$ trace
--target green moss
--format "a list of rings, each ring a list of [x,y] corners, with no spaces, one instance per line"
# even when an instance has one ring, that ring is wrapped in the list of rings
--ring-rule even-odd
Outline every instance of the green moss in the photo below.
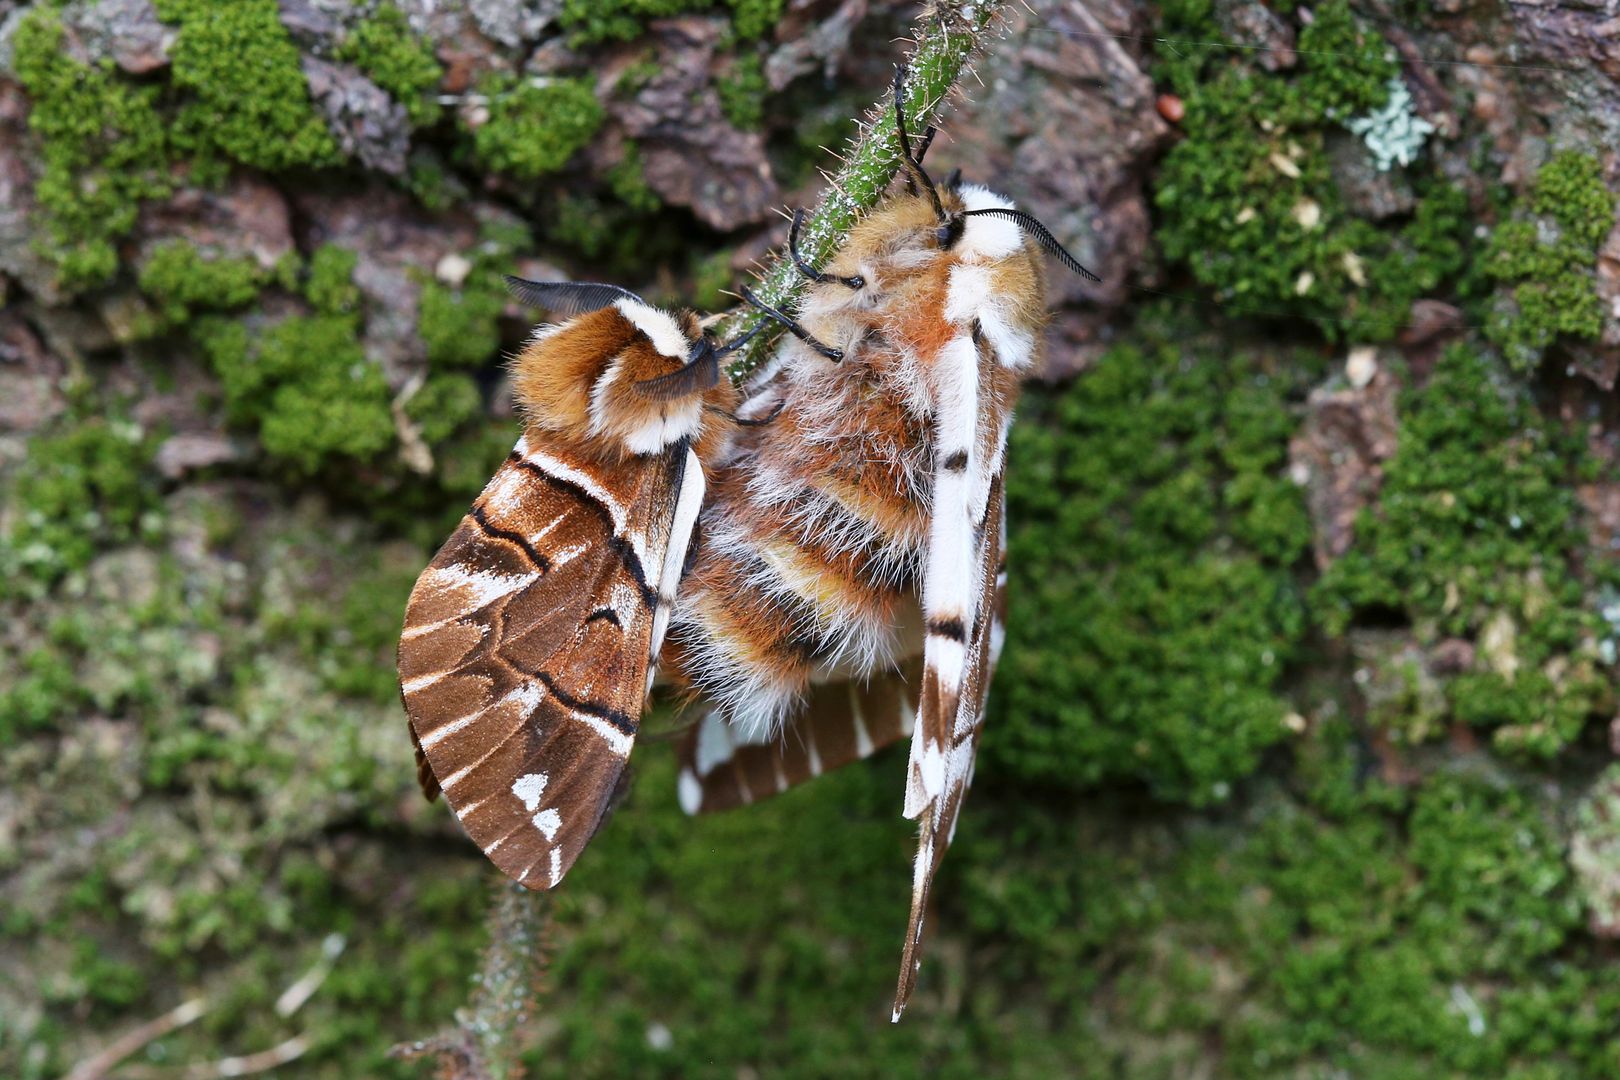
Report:
[[[386,405],[386,389],[380,371],[358,356],[347,372],[330,378],[281,385],[274,394],[271,411],[264,417],[260,431],[261,442],[272,457],[284,459],[305,472],[314,472],[330,455],[369,460],[393,444],[393,427]],[[272,340],[268,348],[297,348],[314,343],[332,343],[336,335],[352,333],[349,328],[317,323],[313,326],[293,328]]]
[[[663,753],[639,753],[641,782],[576,867],[556,901],[557,958],[543,1009],[560,1030],[533,1059],[537,1076],[593,1074],[604,1069],[667,1075],[729,1075],[740,1063],[769,1076],[906,1075],[920,1053],[935,1053],[944,1075],[1268,1076],[1604,1075],[1614,1058],[1620,979],[1584,934],[1556,828],[1556,798],[1529,782],[1465,772],[1437,774],[1396,799],[1368,788],[1341,819],[1266,783],[1226,815],[1175,813],[1123,793],[1050,800],[986,760],[938,888],[920,991],[899,1028],[884,1026],[902,911],[883,916],[883,897],[902,896],[907,838],[892,814],[899,797],[889,755],[738,813],[689,822],[672,806],[673,769]],[[785,1013],[802,1018],[790,1031],[763,1019]],[[667,1045],[647,1038],[653,1024],[670,1033]]]
[[[336,943],[344,947],[334,972],[298,1014],[314,1035],[299,1067],[318,1075],[407,1076],[410,1070],[383,1059],[388,1045],[436,1027],[465,986],[486,879],[472,859],[400,852],[382,837],[414,828],[419,806],[390,660],[406,590],[425,559],[424,551],[380,540],[325,504],[312,503],[294,517],[272,500],[255,498],[250,541],[234,553],[192,551],[179,559],[104,543],[79,583],[24,608],[7,606],[8,632],[32,644],[27,659],[0,650],[0,788],[26,793],[26,817],[0,848],[0,907],[6,914],[8,960],[37,975],[0,1010],[0,1071],[9,1077],[61,1076],[83,1052],[82,1042],[60,1040],[72,1058],[61,1060],[51,1023],[115,1033],[150,1015],[151,1001],[217,978],[207,1019],[164,1040],[170,1063],[217,1060],[223,1046],[271,1046],[288,1034],[274,1001]],[[218,497],[185,490],[170,497],[176,535],[196,537]],[[306,608],[323,617],[310,654],[278,635],[284,611]],[[68,850],[67,839],[117,824],[59,860],[22,859],[32,849]],[[19,732],[5,728],[20,697],[39,717]]]
[[[387,388],[380,370],[365,357],[353,316],[321,315],[284,320],[252,336],[242,323],[212,320],[199,327],[199,339],[223,385],[227,413],[234,421],[255,427],[266,453],[301,474],[312,474],[334,458],[367,461],[393,445],[394,431]]]
[[[648,266],[690,251],[695,239],[694,233],[664,213],[661,199],[646,181],[640,148],[633,142],[627,143],[622,159],[606,171],[606,191],[568,191],[557,197],[547,215],[547,240],[569,246],[598,267],[609,280],[622,275],[646,276]]]
[[[549,222],[548,237],[577,251],[587,260],[614,268],[625,266],[635,261],[636,253],[641,246],[641,233],[633,223],[634,216],[615,204],[610,204],[593,195],[564,194],[557,201]]]
[[[1361,25],[1350,5],[1342,0],[1331,0],[1314,8],[1312,21],[1302,29],[1297,40],[1302,72],[1297,86],[1304,106],[1312,111],[1342,120],[1383,107],[1389,94],[1388,83],[1401,71],[1390,46],[1374,32]]]
[[[71,999],[91,1001],[98,1008],[120,1009],[141,1001],[148,992],[148,984],[143,972],[136,965],[110,956],[103,945],[81,938],[74,951],[73,962],[69,972]]]
[[[566,79],[532,80],[503,75],[484,80],[478,91],[488,98],[489,118],[472,132],[475,149],[482,164],[521,180],[532,180],[563,168],[578,150],[587,145],[605,118],[590,79]]]
[[[27,461],[17,474],[9,499],[13,511],[11,533],[4,543],[19,567],[32,576],[49,583],[68,571],[81,570],[106,546],[130,542],[155,525],[150,519],[156,509],[157,483],[148,466],[156,444],[138,426],[125,422],[90,416],[59,431],[34,437],[29,443]]]
[[[417,329],[430,364],[436,368],[478,368],[498,357],[501,339],[498,321],[508,300],[503,276],[511,270],[517,254],[533,247],[533,238],[525,226],[516,223],[484,222],[478,246],[465,254],[472,264],[459,285],[450,285],[422,274]]]
[[[1028,780],[1082,788],[1110,777],[1141,777],[1168,798],[1218,799],[1257,765],[1261,750],[1285,736],[1285,704],[1272,690],[1303,635],[1303,613],[1289,570],[1308,544],[1309,528],[1298,491],[1280,475],[1293,425],[1282,382],[1245,358],[1219,360],[1159,343],[1111,350],[1070,390],[1026,405],[1009,450],[1008,518],[1012,521],[1009,638],[993,703],[999,737],[985,748],[1001,766]]]
[[[1388,734],[1397,745],[1412,746],[1437,738],[1447,730],[1452,714],[1446,694],[1446,683],[1431,672],[1428,657],[1406,632],[1396,631],[1368,631],[1358,634],[1351,643],[1357,663],[1357,681],[1368,724]]]
[[[610,197],[592,192],[562,194],[555,200],[547,217],[546,239],[575,251],[582,259],[600,268],[606,280],[625,280],[647,275],[647,267],[690,258],[694,249],[704,245],[702,227],[669,214],[651,213],[636,207],[650,205],[650,200],[629,201],[617,190]]]
[[[266,453],[305,475],[319,471],[330,460],[341,458],[369,461],[393,444],[394,430],[388,391],[380,369],[367,359],[360,341],[360,294],[352,279],[358,255],[328,243],[315,252],[301,287],[318,314],[291,318],[250,331],[244,322],[214,317],[197,322],[194,336],[221,381],[227,417],[234,423],[256,429]]]
[[[458,877],[426,887],[419,907],[402,915],[391,914],[334,973],[327,989],[334,1014],[334,1028],[322,1054],[343,1069],[363,1069],[366,1075],[420,1075],[419,1069],[403,1069],[388,1057],[389,1042],[396,1032],[430,1031],[444,1022],[443,1001],[454,996],[467,981],[481,939],[467,930],[479,916],[488,883],[477,874],[463,871]]]
[[[425,543],[441,542],[464,512],[462,504],[483,489],[512,448],[517,436],[513,423],[500,421],[488,421],[459,433],[438,451],[439,478],[447,493],[454,497],[443,504],[443,527],[435,527],[424,539]]]
[[[695,256],[690,276],[692,281],[689,303],[700,311],[715,311],[724,309],[729,303],[725,292],[735,284],[735,275],[731,267],[731,253],[722,250],[710,254]]]
[[[1526,776],[1489,754],[1414,752],[1398,785],[1382,782],[1390,731],[1491,730],[1502,745],[1563,746],[1587,715],[1613,712],[1587,652],[1592,565],[1572,487],[1594,479],[1585,462],[1482,360],[1443,359],[1433,382],[1402,400],[1402,448],[1356,544],[1368,559],[1352,590],[1315,593],[1329,637],[1405,619],[1413,658],[1442,637],[1465,637],[1480,654],[1475,670],[1444,680],[1437,705],[1415,690],[1363,711],[1344,681],[1344,642],[1311,653],[1297,590],[1309,528],[1286,466],[1299,403],[1324,361],[1305,352],[1165,345],[1187,333],[1154,308],[1163,335],[1109,352],[1071,388],[1033,390],[1012,447],[1013,617],[976,784],[934,897],[921,990],[901,1026],[888,1024],[914,833],[899,817],[903,748],[751,809],[694,822],[678,811],[669,747],[643,739],[634,787],[558,893],[553,969],[532,1076],[1009,1076],[1605,1076],[1620,1073],[1620,978],[1604,943],[1584,930],[1560,812],[1585,785],[1580,754]],[[423,301],[427,381],[404,408],[434,449],[436,476],[406,479],[389,461],[388,393],[356,344],[363,324],[351,253],[323,248],[305,273],[277,280],[314,312],[297,320],[206,315],[246,289],[193,252],[171,251],[143,283],[163,302],[183,305],[220,378],[234,424],[261,437],[294,480],[314,464],[333,499],[298,481],[296,514],[270,485],[185,485],[159,498],[147,441],[99,419],[104,448],[54,443],[84,421],[49,432],[7,476],[7,528],[33,528],[20,506],[48,507],[65,544],[88,536],[76,571],[40,599],[4,606],[11,649],[0,652],[0,786],[19,805],[0,837],[0,943],[19,985],[0,995],[0,1075],[51,1077],[197,986],[209,991],[210,1017],[157,1043],[143,1068],[181,1069],[310,1033],[297,1076],[409,1076],[422,1067],[384,1060],[389,1044],[439,1031],[463,996],[490,870],[443,810],[417,795],[390,656],[411,579],[513,443],[515,422],[479,422],[478,367],[499,353],[497,276],[528,238],[484,238],[468,279]],[[1394,308],[1407,279],[1454,282],[1470,215],[1457,194],[1413,177],[1418,209],[1398,229],[1356,221],[1316,173],[1307,187],[1369,278],[1335,286]],[[718,306],[729,265],[683,214],[658,216],[634,155],[579,201],[579,242],[609,257],[692,269],[699,303]],[[273,1003],[336,935],[346,944],[332,974],[289,1026]],[[1329,124],[1315,113],[1288,130],[1315,154]],[[28,582],[9,534],[0,556],[5,586]],[[1231,51],[1182,47],[1213,79]],[[792,136],[833,145],[841,129],[804,124]],[[1355,93],[1330,79],[1303,96],[1344,101]],[[175,551],[131,547],[161,525]],[[1263,157],[1249,194],[1281,175]],[[1308,77],[1300,70],[1252,78],[1295,86]],[[817,102],[838,125],[852,112]]]
[[[324,662],[332,669],[325,675],[331,690],[341,694],[367,696],[381,704],[391,704],[398,696],[398,678],[393,662],[397,649],[407,599],[422,566],[422,553],[413,550],[405,554],[395,550],[378,559],[378,565],[352,582],[345,591],[338,613],[338,628],[334,636],[335,649],[326,653]]]
[[[1029,985],[1048,1014],[1093,1031],[1105,1044],[1087,1056],[1114,1061],[1113,1076],[1185,1075],[1198,1065],[1220,1075],[1531,1075],[1517,1069],[1556,1070],[1555,1075],[1601,1076],[1612,1058],[1616,1021],[1603,1010],[1620,986],[1605,960],[1589,955],[1554,821],[1556,803],[1530,784],[1470,773],[1436,774],[1404,800],[1358,798],[1349,817],[1328,817],[1269,787],[1229,821],[1173,817],[1119,796],[1089,801],[1077,811],[1046,805],[1032,813],[1024,795],[991,772],[974,792],[955,851],[961,883],[939,921],[972,920],[971,946],[997,941],[996,976],[1011,985]],[[979,792],[986,785],[995,793],[988,808]]]
[[[407,18],[394,3],[384,3],[352,30],[339,49],[338,57],[354,64],[375,83],[404,105],[413,125],[428,126],[437,119],[442,110],[434,94],[442,78],[443,70],[430,46],[411,31]]]
[[[1595,248],[1603,242],[1614,225],[1616,196],[1604,186],[1600,161],[1591,155],[1567,151],[1554,156],[1536,175],[1530,204],[1535,213],[1552,216],[1577,244]]]
[[[50,732],[72,739],[89,718],[113,717],[150,709],[183,709],[182,702],[209,682],[215,671],[206,650],[199,650],[196,640],[176,631],[184,604],[172,569],[153,558],[145,548],[130,546],[101,552],[85,571],[61,591],[41,597],[40,614],[18,627],[30,634],[33,648],[17,665],[0,663],[0,684],[16,688],[5,708],[17,722],[11,734],[14,738],[28,732]],[[199,589],[189,602],[203,614],[215,612],[209,592]],[[129,759],[107,772],[108,782],[118,786],[135,763]],[[119,746],[121,740],[101,732],[102,745]],[[51,598],[73,597],[51,614]],[[213,621],[205,617],[194,620],[198,627]]]
[[[44,252],[58,266],[62,284],[70,288],[99,284],[113,276],[118,262],[113,243],[132,229],[141,201],[166,196],[170,190],[167,128],[157,108],[158,89],[129,85],[113,75],[110,64],[93,68],[71,59],[64,45],[59,16],[42,6],[21,19],[12,41],[16,76],[31,98],[29,125],[41,138],[42,173],[33,194],[45,219]]]
[[[649,84],[662,70],[657,61],[647,57],[626,66],[615,83],[614,90],[616,94],[628,97],[633,97]]]
[[[1332,182],[1319,130],[1292,131],[1274,124],[1267,132],[1260,121],[1283,108],[1274,82],[1227,70],[1185,99],[1187,139],[1173,147],[1162,163],[1154,199],[1164,218],[1159,234],[1167,258],[1186,262],[1196,278],[1239,310],[1333,316],[1353,310],[1354,280],[1349,259],[1364,259],[1358,247],[1377,235],[1347,222]]]
[[[647,21],[713,7],[712,0],[564,0],[558,22],[570,32],[570,43],[575,46],[609,40],[626,40],[639,36]]]
[[[563,0],[559,22],[570,34],[569,43],[575,47],[610,40],[628,40],[640,36],[650,20],[723,7],[729,9],[735,34],[744,41],[762,37],[774,28],[779,19],[785,0],[725,0],[723,5],[716,0]]]
[[[185,323],[195,309],[220,310],[245,306],[256,297],[269,275],[253,259],[245,257],[207,257],[192,244],[180,239],[159,244],[139,272],[139,287],[160,304],[165,318],[172,323]]]
[[[353,274],[358,262],[358,253],[330,244],[323,244],[311,258],[303,293],[320,313],[333,316],[354,314],[360,309],[361,293],[353,281]]]
[[[786,0],[726,0],[731,12],[735,32],[741,39],[748,40],[764,37],[774,29],[779,20]]]
[[[402,184],[424,208],[434,212],[446,211],[463,199],[467,193],[465,185],[449,171],[437,155],[427,148],[416,148],[407,161],[407,174]]]
[[[59,650],[38,647],[25,654],[10,674],[9,684],[0,691],[0,747],[13,745],[29,734],[50,730],[62,717],[71,715],[87,703],[72,666]]]
[[[1438,290],[1466,267],[1471,218],[1464,194],[1443,182],[1419,178],[1420,200],[1412,219],[1395,228],[1380,228],[1352,214],[1333,177],[1324,140],[1355,113],[1384,104],[1394,66],[1381,39],[1358,26],[1347,4],[1323,5],[1301,36],[1301,68],[1292,76],[1258,70],[1243,59],[1217,63],[1214,49],[1161,47],[1158,74],[1184,96],[1186,136],[1164,157],[1153,196],[1162,218],[1157,232],[1167,258],[1182,263],[1234,313],[1261,317],[1300,316],[1316,320],[1330,339],[1389,340],[1406,321],[1413,300]],[[1173,38],[1218,32],[1207,4],[1181,4],[1170,13],[1177,22]]]
[[[1441,179],[1420,177],[1414,186],[1419,203],[1408,222],[1393,237],[1381,256],[1368,262],[1366,272],[1374,295],[1385,299],[1385,309],[1399,320],[1394,325],[1401,325],[1412,301],[1424,296],[1432,296],[1451,283],[1458,296],[1465,299],[1478,291],[1478,271],[1473,265],[1472,243],[1474,220],[1465,191]]]
[[[736,57],[728,73],[715,82],[722,110],[728,121],[736,128],[747,131],[759,130],[763,127],[765,97],[768,90],[762,59],[758,54],[749,52]]]
[[[483,402],[476,383],[468,377],[450,374],[436,374],[429,378],[419,391],[405,403],[405,413],[417,425],[423,439],[431,446],[441,444],[483,411]]]
[[[312,105],[298,50],[281,24],[275,0],[239,0],[225,5],[209,0],[154,0],[159,16],[180,28],[171,53],[173,83],[194,95],[179,111],[173,136],[178,148],[207,162],[221,155],[252,167],[269,170],[334,165],[342,158],[329,130]]]
[[[912,1021],[874,1037],[888,1022],[882,995],[892,987],[903,911],[874,919],[870,914],[903,895],[910,832],[897,814],[899,794],[892,769],[850,769],[745,813],[686,820],[675,805],[673,758],[657,748],[638,758],[639,780],[629,799],[570,874],[570,888],[555,895],[555,921],[559,947],[551,976],[559,1032],[535,1061],[535,1075],[730,1075],[724,1063],[748,1062],[763,1075],[889,1075],[906,1072],[925,1039],[924,1029]],[[654,1021],[673,1034],[672,1045],[662,1049],[646,1035]],[[784,1015],[799,1017],[790,1033],[769,1019]],[[611,979],[600,977],[607,956],[616,956]]]
[[[1422,643],[1455,636],[1479,643],[1476,667],[1450,681],[1447,694],[1456,719],[1494,729],[1497,746],[1549,757],[1575,737],[1586,719],[1612,697],[1596,668],[1591,646],[1603,628],[1596,612],[1587,609],[1578,553],[1586,542],[1571,478],[1579,471],[1581,451],[1544,428],[1526,401],[1500,383],[1486,359],[1459,346],[1446,352],[1427,384],[1403,397],[1400,449],[1388,465],[1378,506],[1357,519],[1355,544],[1324,575],[1315,592],[1317,611],[1331,634],[1342,634],[1359,611],[1397,611],[1412,621]]]
[[[1164,0],[1158,6],[1158,24],[1163,46],[1153,51],[1153,75],[1157,83],[1166,84],[1171,91],[1184,97],[1195,90],[1220,55],[1227,51],[1218,47],[1185,48],[1177,43],[1193,41],[1218,45],[1223,41],[1224,36],[1215,18],[1213,0]]]
[[[609,190],[628,209],[639,214],[653,214],[662,207],[662,202],[647,182],[645,176],[642,157],[638,146],[634,143],[627,143],[624,155],[620,162],[610,168],[606,175]]]
[[[304,273],[281,274],[281,283],[302,292],[316,313],[267,324],[214,317],[197,320],[191,334],[221,381],[226,417],[234,425],[256,432],[268,456],[307,477],[340,460],[373,462],[394,445],[395,431],[389,392],[380,369],[366,357],[362,343],[363,296],[352,278],[359,259],[355,252],[329,244],[317,249]],[[526,229],[490,225],[473,252],[474,267],[459,289],[430,280],[423,282],[419,327],[429,361],[435,369],[482,366],[500,353],[499,317],[506,302],[499,271],[509,268],[514,251],[531,243]],[[432,446],[449,439],[481,410],[481,395],[475,382],[464,374],[435,373],[406,410]],[[370,473],[348,493],[369,500],[383,494],[399,510],[398,473]],[[416,513],[435,491],[422,488],[409,502]],[[343,478],[330,473],[323,480],[343,486]]]
[[[476,279],[470,276],[460,289],[453,289],[435,280],[424,282],[420,298],[418,331],[425,345],[430,362],[436,365],[455,367],[479,367],[497,354],[500,342],[497,319],[504,307],[504,292],[493,276],[480,274]]]
[[[264,621],[270,636],[293,644],[310,663],[328,690],[347,697],[368,698],[384,706],[398,701],[398,677],[393,664],[407,598],[426,558],[424,553],[408,545],[393,545],[358,555],[346,569],[345,580],[315,588],[300,587],[284,601],[284,606]]]
[[[1566,151],[1555,156],[1539,171],[1526,204],[1518,207],[1519,216],[1495,229],[1485,257],[1486,272],[1508,289],[1511,302],[1495,311],[1485,330],[1502,347],[1516,370],[1534,368],[1549,347],[1561,338],[1596,340],[1603,329],[1603,309],[1593,281],[1598,248],[1614,223],[1615,196],[1604,187],[1599,162],[1589,155]]]
[[[1472,970],[1512,976],[1526,975],[1538,960],[1553,953],[1580,923],[1580,906],[1571,884],[1571,875],[1549,821],[1523,792],[1504,783],[1461,775],[1443,775],[1430,782],[1415,801],[1408,827],[1411,860],[1422,875],[1422,907],[1413,927],[1432,937],[1426,952],[1443,975]]]

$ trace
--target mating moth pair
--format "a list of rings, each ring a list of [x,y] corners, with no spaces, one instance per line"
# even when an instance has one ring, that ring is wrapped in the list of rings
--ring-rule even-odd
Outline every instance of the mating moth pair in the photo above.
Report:
[[[1045,310],[1042,247],[1089,277],[1039,223],[990,191],[951,179],[937,186],[920,165],[933,128],[914,146],[901,107],[903,69],[895,78],[895,113],[909,185],[862,219],[827,267],[815,271],[797,256],[797,216],[789,249],[811,283],[797,321],[744,295],[793,332],[746,394],[721,375],[721,360],[745,340],[716,343],[692,312],[667,313],[612,285],[512,281],[516,296],[567,320],[540,328],[513,363],[514,393],[526,420],[516,447],[413,588],[399,650],[400,679],[426,794],[443,794],[468,835],[502,871],[531,889],[555,887],[597,830],[615,797],[655,673],[673,683],[700,715],[682,740],[678,799],[689,814],[746,804],[911,736],[903,812],[921,823],[909,923],[894,1011],[897,1020],[915,985],[925,904],[968,785],[992,672],[1001,646],[1004,579],[1003,455],[1021,377],[1039,363]]]

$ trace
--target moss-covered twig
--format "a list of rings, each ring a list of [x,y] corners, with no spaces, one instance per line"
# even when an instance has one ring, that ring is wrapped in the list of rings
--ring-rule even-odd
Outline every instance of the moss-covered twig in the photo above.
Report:
[[[899,142],[893,121],[892,103],[886,96],[875,105],[839,170],[829,177],[829,186],[806,221],[801,235],[800,250],[811,265],[820,265],[833,254],[859,216],[876,205],[900,166]],[[1005,5],[995,0],[938,0],[920,17],[914,30],[906,87],[908,119],[916,132],[939,119],[946,97],[961,77],[990,25]],[[806,282],[783,253],[776,258],[754,289],[761,299],[777,308],[792,310]],[[728,371],[739,381],[763,363],[780,331],[765,330],[740,351]],[[748,308],[727,319],[719,331],[725,338],[747,330],[764,317]]]
[[[395,1046],[390,1055],[406,1059],[437,1058],[441,1076],[456,1080],[517,1080],[525,1074],[520,1058],[529,1045],[529,1033],[551,954],[548,933],[550,909],[549,894],[532,892],[502,878],[496,890],[487,921],[490,936],[468,1005],[457,1011],[453,1028],[429,1039]]]

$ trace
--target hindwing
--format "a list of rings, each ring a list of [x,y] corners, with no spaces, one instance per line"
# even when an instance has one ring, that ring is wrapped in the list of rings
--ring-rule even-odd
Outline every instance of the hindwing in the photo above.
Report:
[[[750,740],[743,729],[726,721],[718,709],[707,712],[688,729],[679,746],[680,771],[678,795],[687,814],[706,813],[749,804],[864,757],[911,734],[915,716],[913,705],[921,658],[913,658],[902,670],[883,672],[864,680],[844,679],[813,684],[803,705],[775,730],[761,740]]]
[[[467,834],[502,871],[529,888],[551,888],[561,879],[603,820],[637,732],[648,682],[649,659],[659,647],[672,593],[702,497],[703,477],[696,457],[683,441],[658,454],[605,463],[560,446],[543,446],[524,437],[414,585],[398,653],[401,686],[413,736],[422,759],[424,791],[440,788]]]

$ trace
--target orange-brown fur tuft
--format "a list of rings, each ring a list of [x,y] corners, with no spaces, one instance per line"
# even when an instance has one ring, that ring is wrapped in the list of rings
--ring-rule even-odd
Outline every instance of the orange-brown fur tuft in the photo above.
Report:
[[[964,435],[987,470],[999,457],[1023,372],[1039,362],[1044,321],[1044,267],[1038,247],[1020,235],[987,257],[967,243],[941,251],[936,213],[925,196],[898,194],[858,223],[825,274],[864,279],[861,290],[830,282],[811,287],[800,320],[819,340],[845,351],[843,363],[830,363],[792,339],[784,339],[781,369],[764,393],[784,403],[779,417],[766,427],[738,432],[734,458],[714,476],[702,520],[702,541],[680,593],[663,665],[679,687],[696,690],[729,719],[758,733],[793,716],[817,672],[836,669],[862,676],[893,668],[916,643],[900,626],[920,595],[936,457],[935,413],[952,382],[938,365],[949,344],[972,334],[980,356],[978,426]],[[968,272],[985,274],[988,295],[973,301],[1021,335],[1023,355],[1002,357],[977,333],[976,320],[948,317],[953,277]],[[975,238],[1005,227],[997,218],[967,218]],[[940,192],[949,213],[967,208],[956,191]]]
[[[632,323],[612,307],[578,316],[556,327],[542,330],[525,346],[511,364],[514,398],[531,427],[584,443],[590,436],[589,391],[614,359],[641,336]]]
[[[607,307],[540,331],[512,361],[513,395],[531,427],[545,439],[577,443],[608,459],[649,452],[675,437],[690,436],[701,460],[710,465],[726,453],[733,425],[728,416],[738,406],[739,394],[725,377],[702,393],[664,401],[636,385],[680,370],[685,360],[659,351],[645,333],[617,309]],[[692,343],[702,334],[696,314],[681,311],[674,320]]]

